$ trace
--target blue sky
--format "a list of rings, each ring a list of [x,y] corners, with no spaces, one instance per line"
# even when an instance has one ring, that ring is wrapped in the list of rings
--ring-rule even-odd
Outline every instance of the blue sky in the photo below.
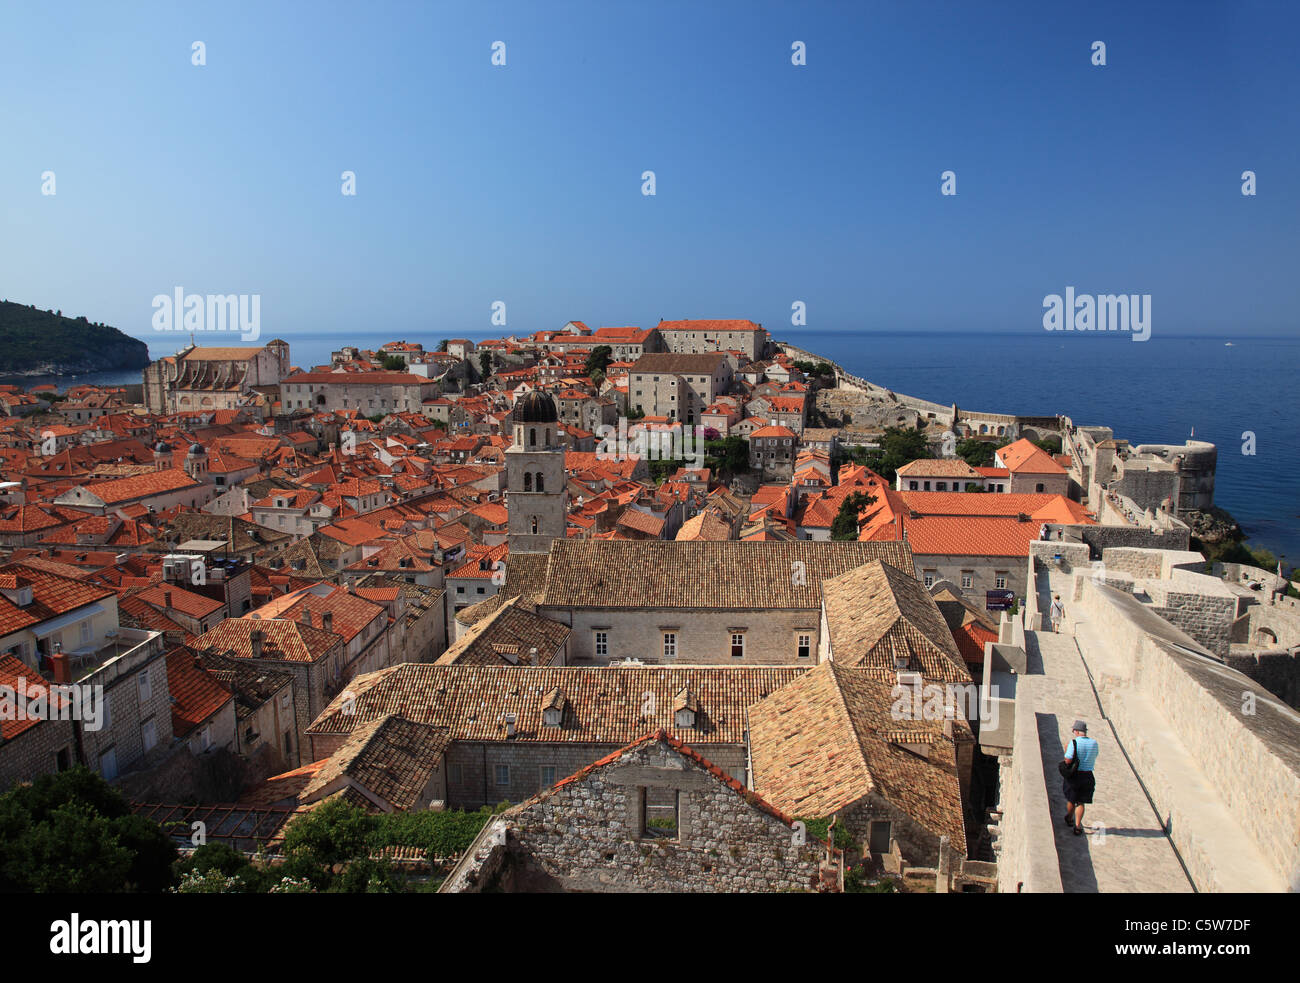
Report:
[[[506,301],[509,333],[556,327],[572,317],[594,325],[653,324],[661,317],[749,317],[788,337],[792,302],[805,302],[809,331],[1041,331],[1042,296],[1060,291],[1150,293],[1158,332],[1294,334],[1300,191],[1297,5],[1245,3],[634,3],[591,3],[249,3],[5,4],[0,11],[6,53],[0,61],[0,296],[105,321],[153,342],[151,298],[181,285],[189,292],[260,294],[264,337],[389,330],[394,337],[438,337],[490,330],[491,303]],[[1240,173],[1258,172],[1259,196],[1242,197]],[[956,171],[958,195],[940,196],[940,172]],[[1090,64],[1092,41],[1107,42],[1107,66]],[[791,66],[791,42],[806,42],[807,66]],[[340,194],[342,171],[357,173],[357,196]],[[656,171],[657,195],[641,195],[641,173]],[[491,44],[506,41],[506,67],[491,65]],[[192,41],[205,42],[207,65],[191,65]],[[40,194],[45,170],[55,171],[57,195]]]

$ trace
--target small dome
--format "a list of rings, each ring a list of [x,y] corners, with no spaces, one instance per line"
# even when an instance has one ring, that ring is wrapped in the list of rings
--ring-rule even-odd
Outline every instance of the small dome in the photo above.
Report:
[[[189,454],[201,456],[206,454],[206,450],[203,445],[194,442],[189,449]]]
[[[536,391],[532,391],[520,398],[516,403],[512,411],[512,419],[519,423],[550,423],[558,421],[558,413],[554,399],[550,395]]]
[[[171,453],[171,447],[165,442],[159,441],[155,446],[154,450],[159,453]]]

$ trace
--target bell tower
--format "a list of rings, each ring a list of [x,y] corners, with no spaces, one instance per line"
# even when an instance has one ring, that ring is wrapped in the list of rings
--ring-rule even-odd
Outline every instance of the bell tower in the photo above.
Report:
[[[538,392],[530,392],[518,400],[511,414],[513,429],[513,443],[505,452],[507,480],[508,541],[510,553],[544,553],[549,551],[551,540],[566,537],[567,496],[565,490],[564,451],[558,440],[558,412],[552,396]]]

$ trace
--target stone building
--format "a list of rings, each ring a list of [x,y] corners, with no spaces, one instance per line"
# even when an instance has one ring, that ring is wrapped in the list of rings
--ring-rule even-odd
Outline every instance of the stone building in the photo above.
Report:
[[[660,321],[657,327],[662,343],[668,352],[679,353],[697,353],[721,351],[741,351],[748,361],[756,361],[763,355],[767,340],[767,333],[760,324],[744,319],[702,319],[692,320]]]
[[[912,558],[906,542],[644,541],[564,540],[553,543],[544,587],[537,602],[537,613],[570,626],[569,659],[572,664],[608,664],[617,660],[635,660],[645,664],[723,665],[727,666],[812,664],[819,646],[823,581],[879,559],[912,577]]]
[[[143,370],[143,388],[145,407],[151,414],[166,414],[197,410],[236,409],[256,387],[274,387],[290,372],[289,345],[277,338],[263,346],[202,348],[190,345],[177,354],[153,362]]]
[[[7,791],[17,782],[31,781],[42,775],[67,770],[77,763],[74,724],[71,718],[59,719],[60,714],[46,715],[19,713],[19,706],[27,707],[23,696],[38,686],[47,691],[50,683],[14,655],[0,655],[0,793]]]
[[[301,372],[288,377],[280,384],[281,412],[285,414],[305,409],[315,411],[355,410],[366,416],[386,415],[399,412],[421,413],[425,400],[438,395],[437,381],[413,373],[384,371],[368,372],[333,371],[329,372]]]
[[[803,668],[667,667],[538,668],[521,665],[418,665],[408,664],[355,678],[323,711],[309,729],[305,757],[314,760],[332,755],[359,725],[392,712],[442,729],[454,741],[448,753],[448,807],[464,809],[521,801],[651,731],[661,728],[703,753],[728,775],[743,783],[748,779],[745,733],[748,708],[798,677]]]
[[[725,356],[719,352],[702,352],[698,354],[650,353],[638,358],[629,371],[629,405],[649,416],[663,417],[673,422],[696,424],[708,408],[715,403],[718,396],[728,391],[732,381],[732,370]]]
[[[495,819],[470,849],[443,889],[449,893],[490,890],[513,892],[769,892],[817,890],[821,848],[801,834],[792,819],[731,778],[697,751],[660,730],[612,753]],[[478,860],[482,846],[495,843],[501,854]]]
[[[295,760],[301,746],[307,744],[306,731],[314,719],[347,684],[343,637],[322,627],[310,626],[299,621],[245,617],[228,619],[196,639],[191,647],[201,653],[211,652],[258,667],[292,675],[294,719],[284,726],[284,732],[275,736],[276,745],[287,760]]]
[[[760,471],[764,479],[788,479],[792,477],[799,442],[796,434],[786,426],[770,425],[755,429],[749,436],[749,462],[752,469]]]
[[[817,667],[752,708],[749,712],[753,789],[779,808],[809,818],[837,817],[865,854],[896,870],[899,859],[910,866],[934,866],[939,860],[943,841],[962,858],[967,855],[959,747],[973,748],[973,737],[962,719],[931,719],[925,714],[903,717],[894,712],[899,688],[894,672],[875,669],[852,669],[831,661]]]

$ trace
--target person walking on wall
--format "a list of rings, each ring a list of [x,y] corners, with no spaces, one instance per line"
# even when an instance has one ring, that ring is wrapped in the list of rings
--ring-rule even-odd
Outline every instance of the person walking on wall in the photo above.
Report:
[[[1072,728],[1073,736],[1065,758],[1060,767],[1063,777],[1063,792],[1068,808],[1063,820],[1067,827],[1072,827],[1075,836],[1083,834],[1083,819],[1086,805],[1092,804],[1095,790],[1095,779],[1093,771],[1099,750],[1099,742],[1087,736],[1087,723],[1081,720],[1075,720]]]
[[[1059,594],[1055,594],[1049,611],[1049,615],[1053,633],[1059,633],[1060,627],[1060,623],[1063,617],[1064,609]]]

